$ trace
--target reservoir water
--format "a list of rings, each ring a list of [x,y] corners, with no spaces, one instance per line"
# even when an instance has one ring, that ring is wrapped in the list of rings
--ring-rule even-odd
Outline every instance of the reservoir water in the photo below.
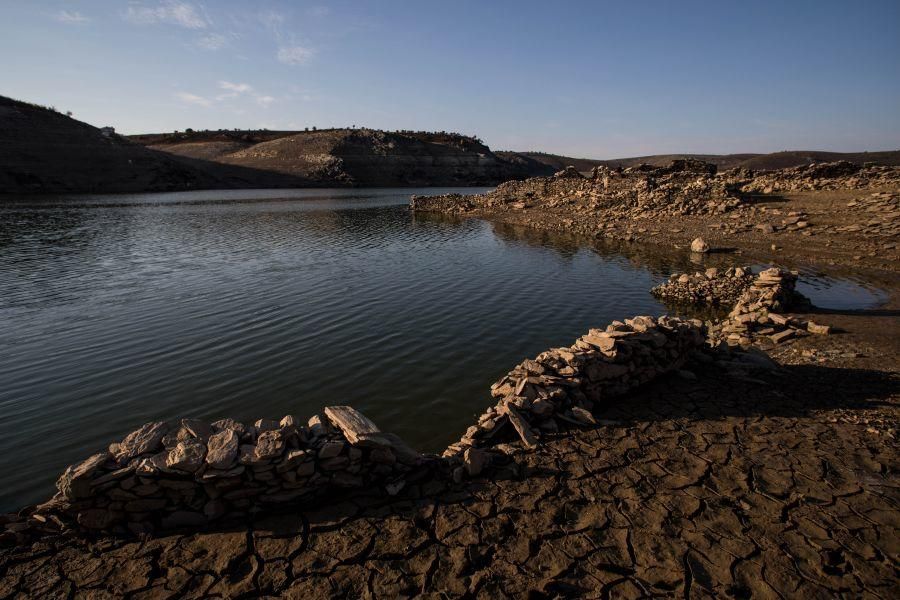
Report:
[[[475,415],[491,404],[489,385],[524,358],[555,345],[567,344],[591,327],[636,314],[661,314],[667,311],[648,291],[674,270],[695,269],[686,255],[631,246],[588,246],[579,241],[472,220],[413,215],[406,209],[410,194],[456,191],[444,189],[230,191],[6,199],[0,201],[0,511],[49,498],[59,472],[147,421],[180,417],[255,419],[293,414],[305,419],[326,405],[349,403],[420,450],[436,452],[460,437]],[[879,293],[857,283],[810,276],[803,290],[818,304],[844,308],[878,304]],[[739,261],[739,257],[710,257],[704,266]]]

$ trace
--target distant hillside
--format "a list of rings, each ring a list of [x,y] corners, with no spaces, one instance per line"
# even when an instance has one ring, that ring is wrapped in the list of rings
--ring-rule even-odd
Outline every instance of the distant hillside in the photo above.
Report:
[[[433,186],[488,185],[545,173],[530,170],[529,165],[520,161],[509,161],[495,154],[477,138],[443,132],[390,132],[366,129],[329,129],[314,131],[207,131],[166,134],[148,134],[132,136],[132,140],[184,160],[203,161],[207,164],[191,163],[217,177],[226,177],[229,167],[239,167],[302,179],[309,185],[404,186]]]
[[[841,153],[817,151],[786,151],[768,154],[737,154],[721,155],[699,154],[666,154],[603,160],[574,158],[538,152],[515,152],[501,151],[496,153],[509,161],[520,160],[546,166],[548,170],[557,171],[571,165],[580,171],[588,171],[598,165],[614,168],[619,167],[626,168],[642,164],[664,166],[677,159],[692,158],[716,164],[721,170],[740,167],[756,170],[771,170],[788,168],[811,163],[831,162],[843,160],[860,164],[870,162],[886,165],[900,165],[900,150],[894,151],[851,153]]]
[[[12,193],[59,192],[123,192],[157,190],[177,190],[211,186],[215,183],[209,176],[163,154],[132,143],[114,134],[106,135],[99,129],[46,108],[0,96],[0,192]]]

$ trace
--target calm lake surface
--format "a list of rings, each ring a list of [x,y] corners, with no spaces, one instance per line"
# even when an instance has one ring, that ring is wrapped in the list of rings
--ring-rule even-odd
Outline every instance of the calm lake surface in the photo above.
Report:
[[[0,511],[48,498],[61,471],[147,421],[180,417],[256,419],[294,414],[304,419],[328,404],[351,404],[422,451],[438,451],[457,438],[491,401],[488,386],[521,360],[620,317],[667,312],[647,291],[674,270],[698,267],[676,251],[659,254],[638,246],[588,247],[578,241],[471,220],[414,215],[406,209],[410,194],[464,190],[276,190],[0,199]],[[808,276],[802,290],[818,304],[835,308],[873,306],[881,300],[880,294],[857,283]],[[740,257],[713,257],[704,266],[728,264]]]

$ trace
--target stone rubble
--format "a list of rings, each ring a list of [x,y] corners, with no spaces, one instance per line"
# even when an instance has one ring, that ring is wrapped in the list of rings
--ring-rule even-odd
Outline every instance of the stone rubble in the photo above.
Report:
[[[519,211],[536,208],[565,209],[570,215],[572,225],[589,218],[601,219],[600,233],[620,225],[678,215],[724,215],[736,209],[753,209],[754,196],[788,191],[850,189],[900,184],[900,167],[861,166],[845,162],[813,164],[788,169],[758,173],[747,169],[732,169],[718,173],[715,165],[696,160],[674,160],[666,167],[640,165],[624,169],[594,168],[587,178],[571,166],[551,176],[503,183],[491,192],[478,195],[449,194],[436,196],[413,196],[410,203],[413,211],[438,212],[464,215],[479,210]],[[806,229],[810,224],[805,214],[791,215],[780,223],[721,223],[725,230],[759,230],[765,232]],[[869,204],[883,208],[896,224],[897,194],[874,194]]]
[[[84,529],[139,534],[185,527],[198,528],[221,519],[239,520],[273,506],[315,498],[334,488],[358,488],[382,485],[426,471],[437,459],[418,454],[392,434],[381,432],[367,419],[349,407],[330,407],[304,425],[291,415],[279,421],[263,419],[250,426],[227,419],[210,424],[194,419],[183,419],[178,423],[156,422],[142,426],[105,450],[66,470],[57,482],[58,493],[24,518],[14,521],[19,531],[29,527],[38,532],[57,532],[76,524]]]
[[[676,304],[698,304],[712,306],[733,306],[751,286],[755,278],[750,266],[743,267],[733,267],[723,270],[716,268],[710,268],[703,272],[697,272],[692,275],[680,273],[672,274],[667,282],[653,288],[650,293],[663,300]]]
[[[749,348],[754,345],[764,348],[770,348],[808,331],[818,333],[830,333],[830,328],[820,326],[810,321],[806,322],[785,313],[792,308],[808,308],[808,299],[794,290],[798,274],[794,272],[772,267],[759,273],[747,290],[741,295],[726,318],[716,323],[707,323],[708,334],[711,346]]]
[[[512,430],[527,448],[537,446],[542,434],[553,433],[568,424],[591,426],[597,423],[592,413],[598,407],[663,374],[678,370],[693,352],[702,347],[705,341],[703,324],[699,321],[667,317],[638,316],[623,322],[614,321],[604,329],[592,329],[571,346],[549,350],[521,363],[491,387],[491,395],[499,401],[479,417],[477,425],[470,427],[460,441],[449,446],[443,454],[455,465],[454,477],[461,480],[464,471],[473,471],[472,456],[475,450],[488,450],[493,456],[503,453],[503,429]]]
[[[829,163],[816,163],[756,174],[751,171],[743,174],[752,176],[752,180],[742,186],[742,191],[770,194],[780,192],[823,190],[852,189],[900,184],[900,168],[890,166],[860,165],[846,161],[838,161]],[[728,172],[738,174],[739,170]]]

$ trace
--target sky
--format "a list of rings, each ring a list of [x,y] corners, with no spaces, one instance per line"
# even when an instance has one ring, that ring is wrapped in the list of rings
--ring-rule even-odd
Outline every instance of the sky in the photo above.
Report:
[[[127,134],[192,129],[247,128],[294,129],[355,125],[381,129],[449,130],[480,137],[494,150],[536,150],[581,157],[606,158],[669,153],[771,152],[789,149],[848,151],[900,149],[900,0],[659,1],[401,0],[344,1],[120,0],[0,0],[0,94],[73,112],[75,118]]]

